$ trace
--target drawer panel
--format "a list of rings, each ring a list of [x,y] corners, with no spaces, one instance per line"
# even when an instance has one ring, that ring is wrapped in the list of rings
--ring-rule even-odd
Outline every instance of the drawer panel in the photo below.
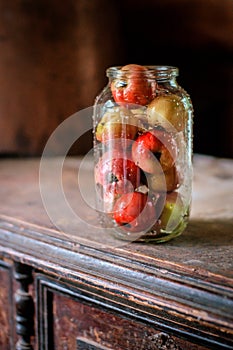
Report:
[[[83,304],[72,299],[66,296],[55,293],[53,295],[53,313],[54,321],[53,325],[54,339],[54,348],[57,350],[69,350],[73,349],[82,350],[121,350],[125,349],[130,350],[150,350],[163,349],[192,350],[204,350],[204,348],[190,343],[173,336],[157,331],[153,328],[144,326],[140,323],[112,314],[96,307]],[[83,337],[80,341],[79,337]]]
[[[49,282],[48,285],[42,281],[43,288],[40,288],[41,292],[39,296],[40,299],[39,304],[40,309],[39,311],[41,328],[40,337],[41,350],[117,350],[155,350],[159,349],[188,350],[206,350],[207,348],[190,342],[175,336],[164,333],[152,327],[126,317],[120,313],[110,311],[106,308],[101,306],[94,297],[88,301],[82,297],[82,293],[71,293],[69,289],[60,288],[58,284]]]

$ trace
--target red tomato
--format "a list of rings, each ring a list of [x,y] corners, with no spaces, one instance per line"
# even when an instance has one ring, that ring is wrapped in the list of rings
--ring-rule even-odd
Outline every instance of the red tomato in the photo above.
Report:
[[[103,208],[105,213],[113,213],[113,208],[116,201],[123,193],[133,192],[134,190],[133,186],[132,185],[129,181],[123,179],[116,182],[108,183],[109,184],[103,186],[100,195],[102,196],[103,204]]]
[[[112,82],[111,87],[112,92],[114,99],[117,103],[127,103],[143,105],[143,106],[149,103],[155,96],[156,84],[151,84],[147,78],[142,72],[147,70],[147,68],[139,65],[132,64],[124,66],[121,70],[129,73],[126,79],[116,79]]]
[[[114,206],[114,218],[117,224],[121,226],[125,226],[126,231],[136,232],[140,232],[148,229],[148,227],[153,225],[155,220],[156,215],[155,214],[155,210],[154,206],[150,200],[149,202],[147,194],[138,192],[131,193],[127,193],[122,195],[116,202]]]
[[[96,165],[95,170],[95,181],[103,186],[107,184],[124,180],[125,184],[128,181],[131,185],[133,190],[139,185],[140,181],[140,170],[133,161],[129,159],[122,156],[120,152],[117,152],[115,157],[114,153],[108,152],[103,155],[103,156]]]
[[[177,147],[174,139],[171,134],[163,130],[157,129],[153,129],[153,130],[146,132],[138,137],[133,144],[132,149],[132,158],[135,163],[144,171],[148,173],[154,174],[158,172],[165,171],[169,169],[173,166],[177,156]],[[158,155],[157,157],[154,155]]]
[[[154,135],[149,131],[139,136],[133,144],[132,149],[132,157],[135,163],[145,172],[153,174],[157,172],[161,172],[161,168],[157,159],[154,154],[155,153],[160,152],[162,145],[159,139]]]

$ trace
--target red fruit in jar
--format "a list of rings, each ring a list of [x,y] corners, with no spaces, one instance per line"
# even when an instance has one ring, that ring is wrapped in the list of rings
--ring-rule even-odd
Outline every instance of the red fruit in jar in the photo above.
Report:
[[[127,193],[122,195],[116,202],[113,209],[114,211],[114,219],[119,226],[125,226],[125,231],[136,232],[140,232],[146,230],[154,224],[156,220],[156,215],[154,206],[152,202],[148,200],[148,195],[143,193],[137,192]]]
[[[135,163],[144,171],[148,173],[154,174],[163,171],[167,170],[173,166],[177,155],[177,148],[175,142],[170,134],[165,131],[158,129],[154,129],[144,133],[137,138],[133,144],[132,149],[132,158]]]
[[[177,146],[177,144],[172,133],[166,131],[162,129],[154,129],[153,132],[155,136],[159,139],[162,144],[162,146],[159,152],[160,154],[159,160],[163,170],[166,171],[172,167],[175,163],[177,156],[178,151]]]
[[[161,148],[162,148],[162,144],[158,138],[150,132],[149,131],[139,136],[133,144],[132,149],[132,158],[137,165],[144,171],[148,173],[155,173],[159,171],[161,172],[161,169],[158,161],[154,154],[158,153]]]
[[[124,181],[124,185],[126,189],[125,192],[129,190],[129,186],[131,186],[132,190],[138,186],[140,182],[140,170],[132,160],[127,158],[123,153],[115,151],[117,152],[106,152],[95,166],[95,181],[103,186],[111,183],[120,181]],[[121,186],[121,193],[123,192]]]
[[[134,64],[130,64],[121,68],[121,71],[126,73],[122,78],[118,78],[113,81],[111,85],[111,89],[114,99],[118,103],[127,103],[143,105],[143,106],[149,103],[155,96],[155,92],[156,88],[155,83],[152,84],[144,74],[142,73],[147,71],[147,68],[143,66]]]
[[[141,71],[146,71],[147,69],[146,67],[141,65],[135,64],[128,64],[124,66],[120,69],[123,71],[129,71],[129,70],[133,72],[134,75],[138,75],[136,74]]]
[[[102,187],[101,195],[103,203],[103,211],[106,213],[110,213],[110,215],[113,211],[113,208],[116,201],[121,195],[122,194],[127,192],[127,193],[135,191],[132,185],[129,181],[125,180],[118,180],[120,181],[109,183],[107,184]]]

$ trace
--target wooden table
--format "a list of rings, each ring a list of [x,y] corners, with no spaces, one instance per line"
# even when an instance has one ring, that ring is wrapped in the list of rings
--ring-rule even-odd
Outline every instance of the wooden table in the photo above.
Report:
[[[5,159],[0,162],[0,321],[0,349],[68,350],[81,349],[145,350],[162,349],[233,349],[233,266],[232,262],[233,244],[233,161],[195,154],[192,212],[189,226],[180,237],[164,244],[145,244],[119,241],[96,223],[95,211],[91,207],[93,200],[89,198],[92,180],[91,173],[92,164],[89,160],[85,162],[75,157],[66,158],[61,174],[58,170],[61,158],[49,159],[41,167],[39,187],[39,173],[40,159]],[[82,190],[77,190],[78,179],[82,184]],[[64,206],[64,198],[68,204]],[[65,197],[60,193],[61,188]]]

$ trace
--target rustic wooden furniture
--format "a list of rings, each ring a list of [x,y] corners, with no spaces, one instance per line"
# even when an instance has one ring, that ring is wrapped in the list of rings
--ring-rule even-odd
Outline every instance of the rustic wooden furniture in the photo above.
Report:
[[[196,349],[233,349],[233,288],[232,247],[233,243],[232,190],[233,164],[231,160],[195,155],[194,160],[194,180],[192,213],[190,223],[183,235],[165,244],[148,244],[120,242],[103,230],[87,223],[88,218],[92,222],[92,212],[82,200],[80,194],[74,190],[77,186],[77,171],[80,160],[74,157],[66,159],[62,173],[64,192],[75,210],[80,211],[80,220],[73,224],[66,221],[66,216],[61,215],[61,221],[52,222],[46,212],[39,192],[39,159],[5,159],[0,162],[1,195],[0,226],[0,350],[69,350],[88,349],[111,350]],[[42,179],[49,190],[58,174],[51,170],[50,177]],[[48,214],[53,218],[53,208],[46,207]],[[54,208],[59,207],[59,203],[55,201]],[[67,229],[61,230],[64,225]]]

